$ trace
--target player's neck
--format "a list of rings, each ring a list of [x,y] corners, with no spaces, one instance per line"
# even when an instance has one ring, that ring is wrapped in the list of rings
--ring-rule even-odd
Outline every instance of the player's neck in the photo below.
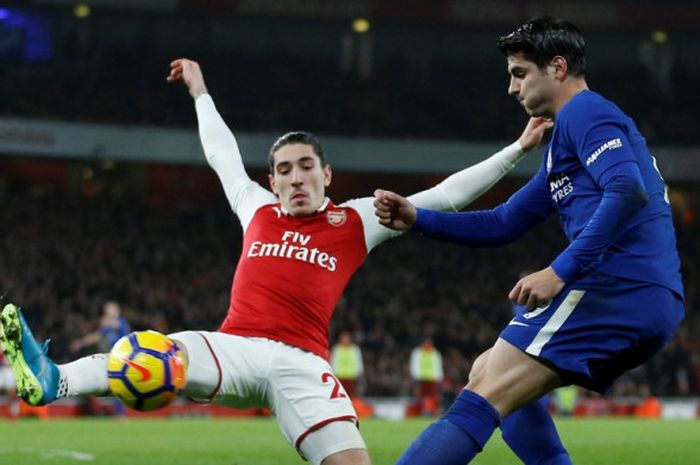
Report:
[[[555,115],[572,99],[582,91],[588,90],[587,84],[584,78],[570,77],[567,81],[563,83],[555,107]]]

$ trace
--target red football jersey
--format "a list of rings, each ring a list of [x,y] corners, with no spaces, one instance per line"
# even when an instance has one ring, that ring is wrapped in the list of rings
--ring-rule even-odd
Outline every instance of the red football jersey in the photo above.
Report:
[[[307,217],[296,217],[283,213],[279,203],[261,206],[255,213],[244,234],[243,247],[232,285],[230,308],[219,331],[249,337],[263,337],[279,341],[310,351],[324,358],[329,359],[328,330],[330,319],[345,287],[354,273],[364,261],[368,254],[361,217],[353,208],[336,206],[329,202],[325,209]]]
[[[368,197],[351,200],[337,207],[327,200],[315,215],[299,218],[284,214],[276,196],[250,179],[246,173],[236,139],[219,114],[210,95],[204,94],[195,100],[201,141],[207,160],[219,177],[233,212],[237,214],[244,231],[244,246],[233,282],[230,308],[220,331],[244,336],[269,338],[305,349],[328,359],[328,325],[332,314],[349,279],[376,245],[401,233],[381,227],[374,215],[373,198]],[[459,210],[476,198],[510,170],[524,153],[516,142],[480,163],[453,174],[435,187],[412,195],[408,199],[417,207],[436,210]]]

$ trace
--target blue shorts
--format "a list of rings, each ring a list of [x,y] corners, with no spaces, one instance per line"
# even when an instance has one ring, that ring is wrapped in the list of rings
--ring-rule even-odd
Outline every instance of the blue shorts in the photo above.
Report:
[[[540,307],[530,311],[520,310],[499,337],[557,369],[566,384],[575,384],[603,394],[621,374],[645,362],[664,347],[670,340],[684,316],[684,303],[681,297],[667,288],[657,285],[630,281],[608,276],[597,275],[567,286],[545,307]]]

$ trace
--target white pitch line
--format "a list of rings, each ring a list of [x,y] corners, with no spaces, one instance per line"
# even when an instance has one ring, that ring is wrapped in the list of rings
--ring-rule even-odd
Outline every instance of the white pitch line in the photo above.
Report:
[[[45,460],[50,460],[61,457],[83,462],[95,460],[95,455],[88,453],[70,450],[55,449],[45,450],[41,450],[25,447],[20,448],[0,447],[0,455],[4,454],[17,453],[29,455],[36,455]]]

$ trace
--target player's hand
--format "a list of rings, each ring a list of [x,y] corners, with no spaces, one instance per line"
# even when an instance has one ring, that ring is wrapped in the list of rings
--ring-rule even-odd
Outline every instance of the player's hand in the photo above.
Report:
[[[532,149],[540,143],[544,135],[545,131],[553,127],[553,120],[543,117],[531,117],[528,122],[525,129],[520,137],[518,141],[521,147],[524,151],[528,151]]]
[[[201,95],[208,93],[200,67],[197,62],[183,58],[174,60],[170,64],[170,73],[165,80],[170,83],[175,83],[179,82],[183,84],[187,87],[190,94],[195,99]]]
[[[524,306],[531,310],[535,308],[545,305],[561,292],[566,283],[554,272],[551,266],[544,269],[526,276],[518,281],[510,292],[508,298],[515,304]]]
[[[393,192],[377,189],[374,193],[375,198],[374,202],[375,214],[378,218],[380,224],[391,229],[403,231],[409,230],[415,222],[417,217],[417,212],[415,207],[405,198]]]

